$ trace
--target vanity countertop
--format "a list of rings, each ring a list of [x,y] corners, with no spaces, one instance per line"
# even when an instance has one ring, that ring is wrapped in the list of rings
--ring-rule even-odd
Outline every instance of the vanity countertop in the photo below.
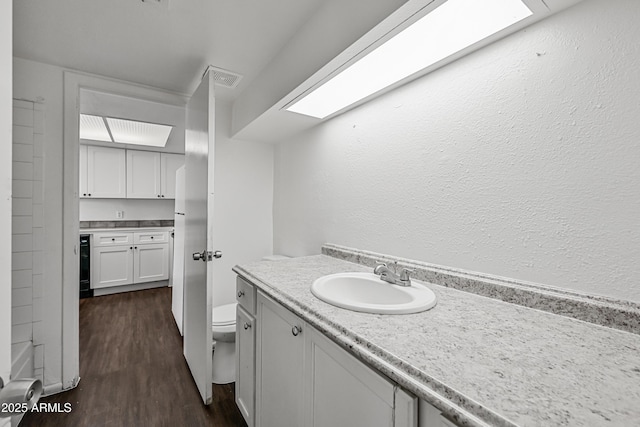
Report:
[[[354,312],[329,305],[313,296],[309,289],[314,280],[325,275],[343,272],[370,272],[372,268],[323,255],[268,262],[263,261],[235,266],[234,271],[249,280],[265,293],[315,327],[344,348],[397,383],[434,406],[462,426],[607,426],[640,425],[640,335],[618,330],[437,285],[427,284],[438,296],[438,304],[431,310],[417,314],[381,315]]]

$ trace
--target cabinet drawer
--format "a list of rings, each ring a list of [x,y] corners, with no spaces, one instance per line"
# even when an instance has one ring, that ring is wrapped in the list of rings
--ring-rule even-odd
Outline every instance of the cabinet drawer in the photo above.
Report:
[[[134,244],[155,243],[168,243],[168,231],[150,231],[148,232],[134,232]]]
[[[129,232],[106,232],[104,233],[94,233],[92,245],[94,246],[112,246],[132,244],[133,242],[133,234]]]
[[[237,295],[236,293],[238,304],[241,306],[251,314],[255,316],[256,310],[256,291],[254,286],[239,276],[237,278]]]

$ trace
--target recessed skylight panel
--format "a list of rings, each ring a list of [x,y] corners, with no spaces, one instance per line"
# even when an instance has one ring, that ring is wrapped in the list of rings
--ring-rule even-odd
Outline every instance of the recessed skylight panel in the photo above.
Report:
[[[113,136],[114,142],[118,143],[150,146],[157,147],[164,147],[172,130],[172,126],[113,118],[107,117],[106,120]]]
[[[532,15],[532,11],[520,0],[449,0],[357,61],[293,104],[285,108],[290,111],[319,118],[326,117],[424,69]]]
[[[112,142],[112,140],[102,117],[92,115],[80,114],[80,133],[79,135],[80,139],[85,139],[90,140]]]

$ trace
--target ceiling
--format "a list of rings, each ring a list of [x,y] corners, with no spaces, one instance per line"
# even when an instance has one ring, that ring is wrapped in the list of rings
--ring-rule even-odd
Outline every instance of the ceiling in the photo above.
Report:
[[[53,1],[31,0],[14,0],[14,56],[187,94],[194,91],[207,65],[211,64],[244,75],[240,85],[234,89],[219,88],[216,95],[218,99],[233,101],[315,12],[323,0],[169,0],[169,9],[136,0],[59,0]]]

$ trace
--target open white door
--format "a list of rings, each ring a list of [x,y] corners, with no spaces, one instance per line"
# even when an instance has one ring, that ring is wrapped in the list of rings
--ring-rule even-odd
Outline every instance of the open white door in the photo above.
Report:
[[[207,72],[199,86],[188,103],[186,113],[185,158],[185,243],[183,332],[184,336],[184,354],[195,382],[205,404],[210,404],[212,400],[212,304],[213,274],[211,261],[213,257],[213,222],[211,216],[213,211],[214,167],[214,145],[215,113],[214,106],[213,73]]]

